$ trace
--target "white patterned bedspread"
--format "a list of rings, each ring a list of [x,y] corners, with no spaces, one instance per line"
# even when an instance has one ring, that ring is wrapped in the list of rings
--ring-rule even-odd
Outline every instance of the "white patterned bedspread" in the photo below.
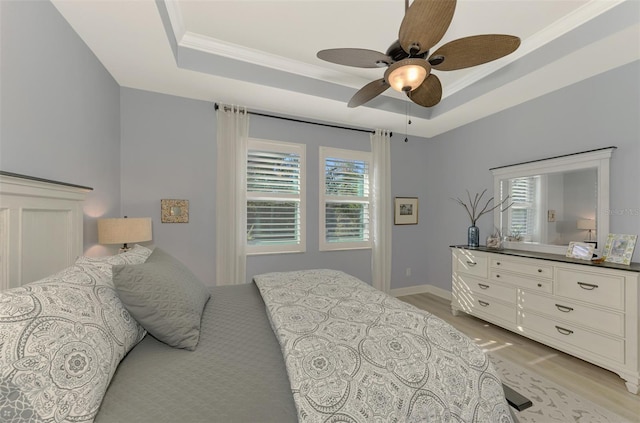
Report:
[[[271,323],[282,349],[300,422],[511,422],[512,418],[498,377],[487,357],[470,339],[437,317],[378,291],[355,277],[332,269],[260,274],[254,278],[264,300]]]

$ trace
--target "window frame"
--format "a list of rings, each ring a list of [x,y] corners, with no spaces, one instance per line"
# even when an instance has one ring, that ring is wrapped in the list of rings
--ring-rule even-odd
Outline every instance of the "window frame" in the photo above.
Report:
[[[248,204],[250,200],[258,201],[262,200],[264,201],[273,200],[277,201],[290,200],[299,202],[299,225],[298,242],[294,243],[271,245],[250,245],[248,241],[246,225],[245,226],[245,246],[247,255],[281,254],[292,253],[301,253],[306,252],[306,210],[307,206],[306,195],[306,175],[307,171],[306,160],[306,144],[261,139],[253,138],[249,138],[247,142],[247,152],[246,157],[247,163],[249,158],[249,154],[250,150],[269,151],[280,153],[296,154],[299,156],[300,170],[299,182],[300,186],[300,190],[297,196],[290,194],[279,193],[249,192],[248,187],[248,163],[245,171],[245,182],[244,187],[246,200],[245,213],[248,219]]]
[[[371,219],[372,213],[371,207],[372,197],[372,153],[367,151],[342,149],[338,148],[321,146],[319,149],[319,232],[319,251],[330,251],[349,250],[368,249],[372,249],[372,237],[373,223]],[[326,200],[331,196],[326,196],[326,183],[325,162],[327,158],[363,161],[367,162],[368,166],[367,176],[368,192],[367,200],[363,201],[358,197],[357,203],[366,203],[369,217],[368,226],[369,236],[367,241],[326,242],[326,207],[327,203],[347,203],[350,196],[343,196],[337,201],[330,201]]]

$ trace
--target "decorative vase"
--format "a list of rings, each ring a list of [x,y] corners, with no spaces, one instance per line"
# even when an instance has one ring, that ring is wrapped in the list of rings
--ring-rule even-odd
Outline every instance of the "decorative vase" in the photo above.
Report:
[[[479,228],[475,226],[470,226],[468,229],[468,246],[473,247],[478,247],[479,245]]]

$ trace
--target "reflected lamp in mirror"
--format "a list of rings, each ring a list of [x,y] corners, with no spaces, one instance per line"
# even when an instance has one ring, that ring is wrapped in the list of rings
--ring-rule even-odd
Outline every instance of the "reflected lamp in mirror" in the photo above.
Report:
[[[577,228],[581,230],[587,230],[588,232],[588,237],[587,242],[593,242],[592,239],[592,231],[596,229],[596,222],[595,220],[587,219],[579,219],[577,222]]]
[[[119,251],[122,252],[129,250],[128,243],[143,242],[152,240],[152,218],[125,218],[110,218],[98,219],[98,242],[101,244],[123,244]]]

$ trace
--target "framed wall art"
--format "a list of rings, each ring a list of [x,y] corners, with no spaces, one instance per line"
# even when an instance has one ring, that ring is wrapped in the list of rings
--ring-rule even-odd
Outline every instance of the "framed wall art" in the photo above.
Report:
[[[638,235],[609,234],[603,251],[603,255],[606,262],[618,263],[628,265],[630,265]]]
[[[396,197],[394,204],[395,211],[394,216],[394,224],[399,225],[416,225],[418,222],[418,197]]]
[[[165,199],[161,199],[161,223],[189,223],[189,200]]]

